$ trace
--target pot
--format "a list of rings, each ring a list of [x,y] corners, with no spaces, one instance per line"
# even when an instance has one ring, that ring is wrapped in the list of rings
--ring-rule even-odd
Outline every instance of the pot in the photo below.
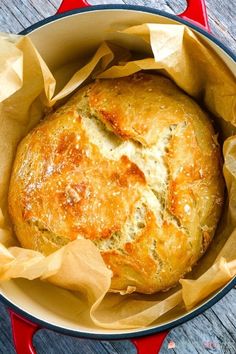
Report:
[[[222,59],[232,72],[236,73],[236,58],[230,50],[210,34],[204,0],[187,0],[188,6],[184,13],[177,16],[150,8],[137,6],[115,5],[90,6],[85,0],[63,0],[57,14],[42,21],[28,28],[21,33],[30,37],[52,72],[56,74],[58,69],[79,57],[81,53],[90,55],[102,40],[109,38],[109,33],[105,32],[106,28],[113,23],[121,23],[127,26],[146,22],[163,23],[174,23],[187,25],[203,39]],[[188,313],[177,314],[175,318],[148,327],[144,329],[125,330],[110,330],[98,329],[89,324],[84,324],[81,318],[74,319],[69,310],[69,305],[65,309],[63,290],[61,299],[55,299],[52,286],[38,281],[29,282],[23,279],[19,279],[1,284],[0,291],[0,300],[8,306],[11,318],[14,342],[17,354],[36,353],[32,343],[33,334],[40,328],[47,328],[61,333],[84,338],[91,338],[101,340],[112,340],[131,339],[136,346],[139,354],[153,354],[158,352],[166,335],[171,328],[189,320],[201,313],[221,299],[236,283],[235,277],[229,283]],[[96,32],[91,30],[96,23]]]

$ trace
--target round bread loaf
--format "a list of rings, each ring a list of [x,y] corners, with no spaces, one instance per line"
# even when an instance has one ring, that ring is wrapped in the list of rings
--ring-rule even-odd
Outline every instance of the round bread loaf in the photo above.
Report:
[[[136,287],[136,292],[149,293],[170,288],[191,268],[206,250],[214,234],[222,209],[224,188],[220,150],[215,133],[209,119],[199,106],[168,79],[162,76],[139,73],[125,78],[98,80],[79,90],[66,104],[50,115],[24,138],[18,148],[11,179],[9,194],[9,210],[17,237],[23,247],[34,249],[47,255],[78,237],[89,239],[98,247],[107,266],[113,271],[111,290],[124,290],[129,286]]]

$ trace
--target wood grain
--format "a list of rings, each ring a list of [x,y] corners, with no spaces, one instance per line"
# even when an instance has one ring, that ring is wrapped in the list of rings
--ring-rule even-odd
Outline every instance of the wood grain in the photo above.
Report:
[[[160,354],[205,354],[209,353],[216,354],[236,354],[236,289],[232,289],[226,296],[211,308],[196,318],[172,330],[166,339],[161,350]],[[75,338],[58,334],[58,333],[43,329],[36,333],[34,341],[38,354],[123,354],[133,354],[137,352],[129,341],[110,342],[106,341],[102,342]],[[44,18],[55,14],[56,10],[60,4],[60,0],[0,0],[0,31],[7,32],[18,33],[26,27]],[[212,33],[233,51],[236,52],[236,28],[235,24],[236,12],[235,1],[219,0],[206,0],[208,14]],[[184,1],[164,0],[90,0],[90,4],[113,3],[123,3],[148,6],[171,13],[179,13],[183,11],[186,5]],[[0,303],[0,353],[7,354],[14,354],[9,317],[5,306]],[[168,349],[168,344],[172,339],[175,343],[175,349]]]

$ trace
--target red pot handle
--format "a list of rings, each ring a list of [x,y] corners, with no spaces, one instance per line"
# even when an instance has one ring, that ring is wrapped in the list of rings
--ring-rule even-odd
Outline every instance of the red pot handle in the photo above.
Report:
[[[36,354],[36,351],[34,347],[32,342],[33,338],[33,336],[38,329],[39,331],[40,327],[39,326],[24,318],[10,309],[9,310],[11,321],[13,338],[15,349],[17,354]]]
[[[206,9],[205,0],[187,0],[187,6],[186,10],[182,13],[178,15],[180,17],[200,27],[209,32],[210,32],[210,29],[208,23],[208,18]],[[67,11],[78,9],[90,6],[90,4],[85,0],[62,0],[61,4],[57,12],[58,13],[63,13]]]
[[[32,342],[34,333],[41,328],[40,326],[31,322],[20,315],[15,313],[13,310],[9,309],[10,316],[11,320],[13,339],[15,348],[17,354],[37,354]],[[136,346],[137,350],[137,354],[157,354],[161,348],[163,342],[169,331],[165,331],[151,336],[133,339],[130,341]]]
[[[210,28],[208,22],[208,17],[206,7],[205,0],[187,0],[187,6],[186,10],[182,13],[178,15],[179,17],[188,21],[207,31],[208,32],[210,32]]]
[[[132,339],[131,342],[135,345],[137,350],[137,354],[158,354],[165,339],[168,334],[168,331],[165,331],[151,336]]]
[[[91,5],[85,0],[62,0],[61,4],[58,10],[57,9],[57,14],[62,13],[69,11],[78,9],[86,7],[88,7]]]

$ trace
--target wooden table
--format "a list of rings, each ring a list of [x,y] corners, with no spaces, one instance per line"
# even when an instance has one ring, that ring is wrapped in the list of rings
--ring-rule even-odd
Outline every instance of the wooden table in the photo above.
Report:
[[[178,354],[205,354],[209,353],[218,354],[236,354],[236,289],[232,289],[225,297],[210,309],[201,315],[187,323],[180,326],[172,330],[166,339],[161,350],[161,354],[173,353]],[[80,339],[61,335],[48,330],[41,330],[34,336],[34,343],[37,349],[38,354],[73,354],[132,354],[136,353],[135,349],[129,341],[110,342],[106,341],[102,342]],[[0,0],[0,31],[16,33],[36,22],[55,13],[60,3],[60,0]],[[213,33],[233,51],[236,52],[236,28],[235,24],[236,14],[235,0],[206,0],[207,4],[210,25]],[[90,4],[113,3],[120,3],[144,5],[163,10],[171,13],[184,11],[184,2],[171,0],[112,0],[90,0]],[[9,354],[15,353],[13,348],[10,324],[8,314],[4,305],[0,305],[0,353]],[[172,340],[175,344],[175,349],[168,349],[168,343]]]

